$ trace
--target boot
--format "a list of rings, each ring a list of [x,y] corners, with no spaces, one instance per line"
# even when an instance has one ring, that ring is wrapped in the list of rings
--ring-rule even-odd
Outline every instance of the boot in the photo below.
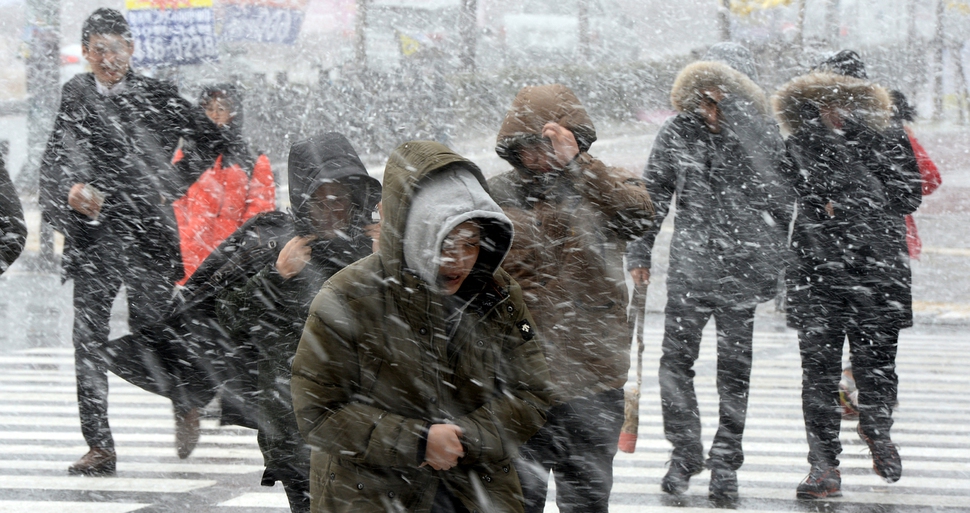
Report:
[[[178,455],[180,459],[186,459],[192,453],[198,442],[200,437],[200,416],[198,408],[192,408],[187,411],[183,412],[176,411],[175,417],[176,425],[176,447]]]
[[[68,468],[69,475],[79,475],[107,477],[116,475],[116,465],[117,459],[116,454],[113,448],[106,448],[92,447],[88,452],[76,462]]]

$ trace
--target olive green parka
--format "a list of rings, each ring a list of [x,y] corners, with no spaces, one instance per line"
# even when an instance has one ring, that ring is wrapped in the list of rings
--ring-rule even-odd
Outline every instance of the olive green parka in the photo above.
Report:
[[[520,483],[511,460],[518,448],[542,426],[549,400],[547,367],[519,286],[502,270],[497,270],[470,302],[450,337],[441,295],[405,267],[402,237],[413,195],[422,181],[456,165],[471,171],[487,192],[487,185],[478,167],[435,142],[414,142],[402,144],[389,158],[384,177],[383,220],[379,252],[351,265],[330,279],[313,302],[293,366],[292,395],[299,428],[312,450],[311,479],[312,510],[316,513],[408,511],[429,512],[439,486],[443,485],[472,512],[522,512]],[[428,426],[434,423],[454,423],[462,429],[466,455],[449,471],[436,471],[422,464]]]

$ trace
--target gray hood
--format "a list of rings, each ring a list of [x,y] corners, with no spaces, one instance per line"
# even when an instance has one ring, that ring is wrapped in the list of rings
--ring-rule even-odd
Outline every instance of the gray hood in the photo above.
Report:
[[[501,264],[510,249],[513,232],[512,223],[470,170],[458,165],[434,175],[421,182],[412,199],[403,237],[403,243],[405,266],[430,285],[436,284],[440,262],[440,249],[444,240],[453,229],[463,222],[474,219],[482,222],[482,246],[475,273],[491,277]]]

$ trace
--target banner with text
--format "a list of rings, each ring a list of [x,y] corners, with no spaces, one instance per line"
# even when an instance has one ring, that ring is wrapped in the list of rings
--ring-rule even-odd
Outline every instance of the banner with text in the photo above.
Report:
[[[293,45],[297,41],[305,15],[306,0],[230,0],[221,2],[224,8],[224,18],[220,38],[226,41],[247,41]]]
[[[135,42],[135,52],[133,56],[133,65],[138,66],[183,65],[218,61],[218,49],[214,31],[214,19],[211,0],[126,0],[127,17]]]

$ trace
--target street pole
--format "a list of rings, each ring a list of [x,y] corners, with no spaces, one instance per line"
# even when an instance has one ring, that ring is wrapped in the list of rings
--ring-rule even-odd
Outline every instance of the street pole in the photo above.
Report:
[[[28,205],[38,209],[39,175],[40,164],[58,107],[60,78],[60,52],[59,48],[60,26],[60,9],[59,0],[27,0],[25,7],[28,39],[26,86],[28,97],[28,108],[27,131],[28,153],[27,163],[22,172],[26,174],[17,181],[24,186],[21,194],[28,196]],[[54,257],[53,232],[48,223],[40,222],[40,253],[36,263],[36,270],[54,273],[56,264]]]
[[[590,34],[589,21],[589,4],[588,0],[578,0],[578,35],[580,56],[584,64],[589,64],[591,61]]]
[[[730,21],[730,0],[718,0],[718,13],[717,13],[720,36],[721,41],[727,42],[731,40]]]
[[[369,0],[357,0],[356,5],[355,34],[355,59],[360,70],[364,70],[367,66],[366,43],[367,12]]]
[[[797,16],[796,39],[795,43],[797,48],[804,48],[804,30],[806,10],[806,0],[798,0],[797,7]]]
[[[469,72],[474,72],[476,66],[477,28],[477,12],[478,0],[462,0],[460,17],[461,19],[461,61],[463,70]]]
[[[839,44],[841,25],[841,19],[840,12],[841,6],[839,0],[828,0],[826,7],[826,39],[831,49],[835,51],[839,50]]]
[[[938,121],[943,120],[944,97],[943,85],[944,65],[944,29],[946,0],[937,0],[936,9],[936,28],[934,36],[933,83],[934,105],[933,120]]]
[[[917,0],[909,0],[908,4],[907,51],[907,66],[909,73],[906,78],[906,82],[909,87],[908,93],[915,103],[921,82],[915,77],[922,75],[922,59],[918,58],[917,54],[919,47],[917,40],[918,36],[916,22]],[[920,67],[920,71],[916,70]]]

